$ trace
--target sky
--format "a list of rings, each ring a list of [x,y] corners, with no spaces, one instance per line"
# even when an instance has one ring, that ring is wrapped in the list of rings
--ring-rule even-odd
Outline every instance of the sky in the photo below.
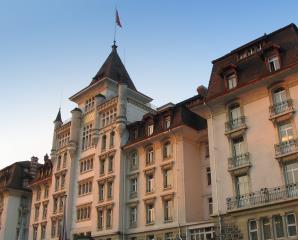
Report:
[[[153,104],[159,106],[169,102],[177,103],[196,94],[196,88],[200,85],[208,86],[212,65],[211,61],[254,39],[292,23],[298,24],[298,1],[239,1],[159,0],[30,0],[0,0],[0,97],[2,108],[0,120],[0,169],[14,162],[28,160],[34,155],[42,159],[45,154],[50,152],[53,133],[53,122],[61,104],[63,121],[70,118],[70,112],[76,105],[67,99],[88,85],[110,52],[114,33],[115,6],[117,6],[123,28],[117,30],[117,38],[118,52],[138,90],[154,99]]]

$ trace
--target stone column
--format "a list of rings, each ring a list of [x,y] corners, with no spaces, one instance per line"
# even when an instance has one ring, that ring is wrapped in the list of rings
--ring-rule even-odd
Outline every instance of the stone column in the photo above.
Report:
[[[99,94],[95,97],[96,104],[95,105],[95,122],[93,131],[93,135],[92,139],[94,144],[97,145],[99,138],[99,130],[101,126],[100,127],[101,115],[97,110],[98,106],[102,104],[106,99],[105,95]]]
[[[69,147],[69,151],[71,159],[72,159],[78,147],[80,135],[80,130],[82,118],[82,113],[81,109],[77,108],[76,108],[71,111],[72,116],[71,121],[70,134]]]
[[[117,130],[120,136],[120,138],[123,134],[126,126],[126,122],[127,118],[126,116],[127,104],[127,84],[125,83],[119,83],[118,86],[118,93],[117,112]]]

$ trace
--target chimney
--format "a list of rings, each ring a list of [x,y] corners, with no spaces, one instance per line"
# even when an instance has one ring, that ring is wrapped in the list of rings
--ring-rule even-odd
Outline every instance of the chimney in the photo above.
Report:
[[[38,158],[34,156],[31,157],[30,170],[30,175],[34,178],[35,178],[37,170],[38,164]]]

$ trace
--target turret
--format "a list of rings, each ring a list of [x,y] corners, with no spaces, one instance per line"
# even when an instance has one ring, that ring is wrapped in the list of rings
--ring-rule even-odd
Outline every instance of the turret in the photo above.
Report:
[[[51,154],[51,158],[54,159],[55,154],[57,146],[57,136],[56,132],[59,127],[63,124],[61,116],[61,110],[60,107],[56,118],[54,121],[54,129],[52,145]]]
[[[117,129],[120,135],[121,137],[126,126],[127,116],[126,118],[127,102],[127,83],[126,83],[122,81],[118,85],[118,94],[117,113]]]
[[[82,117],[82,113],[81,109],[77,108],[76,108],[71,111],[72,116],[71,120],[70,135],[69,146],[69,150],[71,158],[73,157],[75,152],[76,152],[78,146],[80,134],[80,129]]]

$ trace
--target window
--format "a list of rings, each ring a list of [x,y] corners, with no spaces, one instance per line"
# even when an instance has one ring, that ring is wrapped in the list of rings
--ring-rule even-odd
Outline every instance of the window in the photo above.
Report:
[[[243,155],[245,152],[244,148],[245,149],[243,136],[240,137],[232,140],[232,149],[233,157],[237,157]]]
[[[136,177],[131,179],[130,180],[130,192],[132,198],[137,192],[137,179]]]
[[[115,133],[113,130],[110,134],[110,148],[114,147],[115,141]]]
[[[66,168],[67,160],[67,153],[65,152],[63,156],[63,165],[62,163],[63,168]]]
[[[130,224],[131,226],[135,226],[137,222],[137,208],[135,205],[134,207],[130,207]]]
[[[59,133],[57,137],[58,139],[57,145],[58,145],[57,147],[58,149],[63,147],[67,145],[69,141],[70,135],[70,131],[68,130],[66,131],[65,131],[61,133]]]
[[[103,201],[104,199],[104,183],[99,183],[99,201]]]
[[[190,232],[190,240],[209,240],[213,239],[214,235],[214,229],[211,227],[205,227],[207,228],[203,228],[191,229]]]
[[[79,183],[78,190],[78,195],[81,196],[88,194],[92,192],[92,182],[91,180],[89,181],[84,181]]]
[[[206,168],[207,180],[207,185],[210,186],[211,184],[211,172],[210,167],[208,167]]]
[[[38,221],[39,215],[39,208],[40,208],[38,204],[36,207],[35,205],[35,211],[34,218],[35,222]]]
[[[33,240],[37,240],[37,238],[38,226],[33,226]]]
[[[112,209],[111,208],[107,208],[106,215],[106,226],[107,228],[111,228],[112,226]]]
[[[116,121],[116,108],[112,108],[110,109],[109,109],[101,114],[102,118],[102,122],[101,122],[102,127],[104,127],[113,123]]]
[[[88,99],[85,101],[85,113],[91,112],[94,108],[95,104],[95,97],[92,97]]]
[[[154,214],[154,204],[152,203],[148,204],[146,206],[146,222],[147,224],[151,224],[154,223],[155,219]]]
[[[147,129],[147,136],[151,136],[152,135],[154,130],[154,126],[153,123],[149,123],[151,124],[148,124]]]
[[[108,159],[108,172],[112,172],[113,170],[113,166],[114,156],[109,156]]]
[[[286,183],[289,184],[297,183],[298,181],[298,162],[294,162],[292,163],[286,164],[284,168],[285,169],[285,173]]]
[[[102,151],[106,150],[106,146],[107,144],[106,141],[107,143],[107,139],[106,135],[104,135],[102,136],[101,149]]]
[[[230,120],[231,122],[235,122],[241,118],[241,112],[239,104],[232,104],[234,105],[230,106],[229,110]]]
[[[132,153],[131,151],[130,158],[130,169],[133,170],[137,169],[138,167],[138,156],[137,151],[133,151]]]
[[[105,159],[100,159],[100,175],[104,175],[105,173]]]
[[[169,129],[171,125],[171,118],[172,117],[168,116],[164,118],[164,127],[165,129]]]
[[[209,215],[212,215],[213,213],[213,200],[211,196],[209,199],[208,197],[208,205]]]
[[[56,198],[54,198],[53,203],[53,213],[56,213],[57,212],[58,204],[58,199]]]
[[[47,213],[48,205],[46,202],[44,205],[43,203],[43,207],[42,218],[43,220],[47,218]]]
[[[90,219],[91,206],[90,208],[90,206],[84,206],[82,207],[78,207],[77,210],[77,221],[81,221]]]
[[[172,187],[172,169],[165,169],[163,170],[163,174],[164,186],[163,184],[164,189],[167,189]]]
[[[153,147],[148,147],[146,150],[146,165],[148,165],[153,164],[154,158],[154,154]]]
[[[286,215],[287,225],[287,229],[288,237],[292,237],[297,235],[296,220],[295,214],[293,213],[289,213]]]
[[[52,238],[56,237],[56,230],[57,224],[56,220],[52,220],[51,235]]]
[[[237,78],[235,73],[231,73],[233,74],[230,74],[226,76],[228,88],[229,90],[235,88],[237,85]]]
[[[294,137],[292,125],[291,123],[284,123],[278,126],[279,138],[281,143],[288,142],[291,140],[293,140]]]
[[[46,231],[46,226],[47,225],[43,224],[41,226],[41,240],[44,240],[45,239]]]
[[[112,199],[113,195],[113,181],[112,183],[111,181],[107,183],[107,188],[108,194],[107,192],[108,197],[107,195],[108,199]]]
[[[57,168],[56,166],[57,170],[58,171],[59,171],[61,167],[61,155],[59,155],[57,161]]]
[[[165,240],[174,240],[173,233],[171,232],[167,232],[169,233],[165,233]]]
[[[154,240],[154,235],[147,235],[146,238],[146,240]]]
[[[83,131],[82,146],[82,150],[85,150],[92,146],[92,132],[93,124],[91,123],[89,124],[88,124],[83,127]]]
[[[99,207],[97,211],[98,217],[97,225],[98,229],[102,229],[103,227],[103,209],[100,208]]]
[[[163,148],[163,158],[166,159],[170,158],[171,154],[171,144],[168,140],[168,142],[164,143]]]
[[[65,174],[61,175],[61,189],[64,189],[65,185],[65,175],[63,175]]]
[[[284,88],[278,88],[274,90],[273,93],[273,102],[275,105],[280,104],[284,102],[288,99],[286,91]]]
[[[154,190],[154,179],[153,174],[150,174],[146,175],[146,192],[148,193],[152,193]]]
[[[45,199],[48,198],[49,192],[49,187],[50,186],[46,185],[44,187],[44,197]]]
[[[276,216],[274,216],[273,219],[274,230],[276,238],[282,238],[284,237],[283,222],[282,216],[278,215]]]
[[[172,216],[173,206],[173,200],[171,199],[169,200],[164,200],[164,221],[172,221],[172,217],[174,216]]]
[[[59,212],[63,212],[64,198],[62,195],[59,200]]]
[[[245,194],[249,193],[249,180],[248,175],[244,175],[240,176],[237,176],[236,179],[236,190],[237,196],[245,195]]]
[[[261,239],[266,240],[272,239],[271,231],[270,222],[269,218],[267,217],[265,217],[261,219],[262,225],[262,236],[263,238]]]
[[[280,69],[280,64],[278,56],[271,56],[273,57],[269,57],[268,60],[268,64],[270,72],[273,72]]]
[[[55,179],[55,191],[58,191],[59,189],[59,188],[60,182],[59,184],[60,180],[60,176],[56,176]]]
[[[91,158],[84,159],[80,161],[80,173],[83,173],[93,169],[93,157],[89,157]]]
[[[249,239],[252,240],[258,240],[258,226],[256,220],[250,220],[248,224],[249,226]]]
[[[41,188],[39,187],[37,187],[36,194],[36,201],[39,201],[41,197]]]

